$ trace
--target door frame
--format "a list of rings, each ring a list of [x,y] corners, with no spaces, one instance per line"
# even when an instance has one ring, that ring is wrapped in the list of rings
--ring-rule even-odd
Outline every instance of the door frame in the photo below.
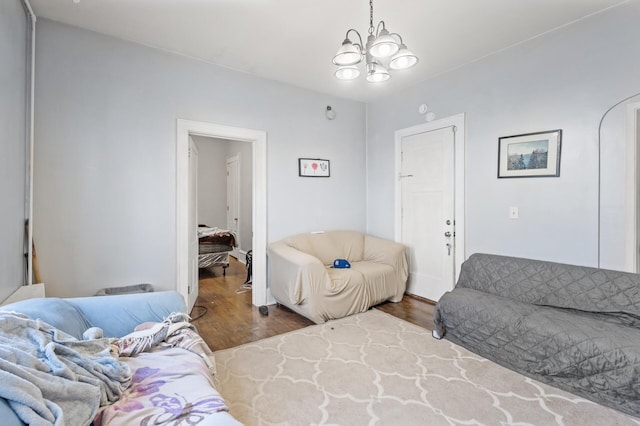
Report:
[[[235,162],[236,164],[236,177],[235,175],[236,187],[235,195],[236,203],[235,207],[237,214],[237,220],[235,234],[236,232],[237,242],[236,240],[237,247],[234,247],[232,254],[238,256],[242,248],[240,244],[242,237],[240,230],[242,221],[241,216],[241,183],[240,185],[241,177],[241,163],[240,154],[239,152],[231,156],[226,157],[225,163],[227,170],[227,179],[226,183],[227,191],[227,198],[226,202],[228,207],[230,205],[229,200],[229,173],[228,175],[229,168],[229,164]],[[227,218],[226,216],[227,224],[227,228],[229,225],[229,210],[227,210]]]
[[[189,168],[188,159],[189,135],[194,135],[222,139],[251,142],[253,149],[253,159],[252,194],[253,202],[252,225],[253,230],[252,245],[253,254],[252,265],[253,280],[252,285],[252,304],[256,306],[266,305],[268,300],[266,256],[267,234],[267,137],[266,131],[234,127],[220,124],[177,119],[176,154],[176,289],[188,302],[188,176]]]
[[[189,209],[194,208],[196,220],[194,222],[195,231],[197,232],[198,224],[197,216],[198,208],[198,158],[199,154],[197,145],[193,139],[189,138],[188,158],[189,164],[188,168],[189,190],[189,194],[191,191],[191,182],[193,178],[194,189],[193,193],[194,197],[192,200],[188,198]],[[187,304],[187,309],[191,310],[195,304],[199,293],[198,282],[198,270],[197,259],[195,259],[196,264],[191,263],[189,266],[188,273],[193,273],[193,276],[189,276],[188,281]],[[192,246],[192,239],[188,243],[190,248]],[[195,289],[191,286],[195,284]],[[193,161],[194,155],[195,157],[195,161]],[[187,219],[187,223],[189,223],[189,219]]]
[[[636,273],[640,271],[638,251],[639,237],[638,239],[640,204],[640,177],[637,172],[640,168],[640,151],[638,148],[639,130],[638,116],[640,113],[640,102],[636,102],[627,105],[625,125],[626,131],[626,200],[628,200],[625,210],[626,234],[625,248],[626,256],[625,262],[627,271]]]
[[[454,265],[456,283],[459,275],[461,266],[466,258],[465,203],[465,113],[456,115],[398,130],[394,132],[395,146],[395,162],[394,175],[395,179],[394,220],[394,240],[400,243],[402,239],[402,192],[401,177],[402,157],[401,153],[402,139],[405,137],[449,127],[455,127],[454,138],[454,210],[455,232],[455,254]]]

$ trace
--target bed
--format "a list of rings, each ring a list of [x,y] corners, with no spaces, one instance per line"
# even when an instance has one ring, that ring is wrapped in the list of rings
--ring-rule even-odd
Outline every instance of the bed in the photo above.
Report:
[[[226,269],[229,265],[229,253],[237,246],[235,234],[231,231],[203,225],[198,225],[198,232],[199,245],[198,264],[199,268],[211,268],[219,266],[223,267],[223,276],[226,276]]]

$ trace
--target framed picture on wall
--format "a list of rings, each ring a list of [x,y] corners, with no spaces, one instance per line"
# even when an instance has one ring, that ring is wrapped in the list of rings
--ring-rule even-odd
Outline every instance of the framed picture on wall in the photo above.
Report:
[[[299,166],[299,176],[304,177],[330,177],[330,164],[329,160],[324,159],[298,158]]]
[[[562,129],[503,137],[499,137],[498,178],[537,177],[558,177],[560,173],[560,164]]]

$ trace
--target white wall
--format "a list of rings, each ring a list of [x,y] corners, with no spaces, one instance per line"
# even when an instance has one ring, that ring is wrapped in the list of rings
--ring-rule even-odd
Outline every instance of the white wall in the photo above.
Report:
[[[35,235],[41,272],[50,296],[90,295],[103,287],[149,282],[159,290],[176,287],[176,119],[181,118],[267,131],[268,183],[268,241],[315,229],[365,229],[365,105],[344,100],[236,72],[46,20],[39,20],[36,83]],[[330,179],[297,178],[297,157],[318,157],[331,159],[332,175]],[[324,111],[329,103],[339,115],[334,121],[325,120]]]
[[[482,252],[520,256],[578,264],[597,265],[597,219],[597,127],[602,114],[615,102],[640,90],[640,57],[638,47],[640,36],[640,2],[632,2],[517,46],[428,81],[368,106],[368,229],[372,234],[393,238],[393,155],[394,131],[423,122],[416,109],[424,102],[440,117],[466,112],[466,204],[467,254]],[[498,137],[554,129],[563,129],[560,178],[497,179]],[[604,179],[603,195],[609,204],[625,205],[618,186],[620,173],[624,176],[623,154],[619,149],[619,141],[606,140],[603,158],[607,175]],[[619,267],[617,260],[624,245],[618,238],[610,238],[605,229],[602,267]],[[604,208],[605,222],[623,224],[623,210]],[[508,220],[509,206],[519,206],[520,220]]]
[[[28,32],[30,28],[21,0],[3,0],[0,5],[0,168],[0,302],[25,283],[25,262],[24,253],[25,229],[24,222],[28,214],[25,202],[28,196],[27,175],[27,155],[28,149],[27,134],[28,54]]]

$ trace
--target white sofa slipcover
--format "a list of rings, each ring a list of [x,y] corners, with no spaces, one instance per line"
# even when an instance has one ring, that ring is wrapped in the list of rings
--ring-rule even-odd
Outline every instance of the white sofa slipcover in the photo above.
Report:
[[[271,293],[278,302],[317,323],[366,311],[372,306],[388,300],[395,302],[401,301],[406,288],[408,268],[404,245],[395,242],[374,237],[355,231],[330,231],[326,232],[298,234],[270,244],[268,248],[268,255],[270,267],[270,285]],[[352,266],[347,269],[331,268],[335,259],[347,259]]]

